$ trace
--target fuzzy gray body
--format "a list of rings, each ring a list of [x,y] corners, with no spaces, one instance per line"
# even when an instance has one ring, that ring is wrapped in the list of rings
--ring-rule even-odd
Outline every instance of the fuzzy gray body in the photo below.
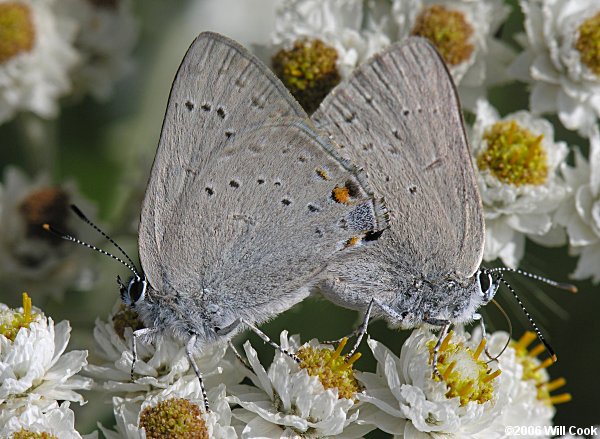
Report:
[[[312,117],[313,121],[342,147],[342,154],[364,167],[369,183],[377,194],[384,197],[390,216],[389,227],[373,245],[367,246],[359,253],[345,255],[327,268],[321,288],[324,295],[337,304],[355,309],[365,309],[374,297],[397,311],[403,318],[390,323],[409,328],[431,320],[459,322],[471,319],[483,299],[475,274],[482,259],[484,239],[484,219],[456,90],[441,57],[429,43],[420,38],[410,38],[406,42],[392,46],[357,69],[352,76],[335,88]],[[374,307],[372,313],[382,315],[381,309]]]
[[[379,230],[384,226],[382,211],[354,167],[339,157],[329,139],[320,136],[304,112],[279,81],[264,65],[235,42],[214,33],[203,33],[195,40],[188,51],[174,81],[156,155],[142,208],[139,232],[139,248],[142,267],[149,284],[144,298],[134,305],[147,327],[169,332],[184,340],[196,335],[198,345],[230,338],[236,330],[223,335],[216,332],[242,318],[253,324],[265,321],[302,300],[308,293],[307,287],[331,257],[346,251],[346,243],[350,238]],[[339,185],[352,185],[352,204],[336,202],[332,197],[332,190]]]

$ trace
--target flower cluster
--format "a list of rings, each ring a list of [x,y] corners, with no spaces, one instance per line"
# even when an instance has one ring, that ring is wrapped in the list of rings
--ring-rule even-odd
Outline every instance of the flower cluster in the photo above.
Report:
[[[70,402],[84,403],[84,399],[77,391],[91,388],[92,380],[77,375],[87,363],[87,351],[72,351],[65,353],[71,330],[69,323],[65,320],[55,325],[51,318],[44,316],[40,310],[33,308],[31,300],[27,294],[23,292],[23,307],[14,310],[4,304],[0,305],[0,437],[45,437],[78,438],[83,437],[74,429],[74,415],[69,406]]]
[[[77,390],[95,387],[112,396],[112,406],[116,421],[114,429],[99,426],[108,439],[163,437],[235,438],[328,437],[358,438],[375,429],[408,438],[442,434],[454,436],[487,437],[499,435],[507,424],[552,425],[555,404],[571,400],[569,394],[550,395],[565,383],[564,379],[550,380],[546,369],[553,360],[540,361],[536,357],[545,350],[542,345],[526,350],[536,336],[531,332],[505,346],[509,335],[499,332],[484,338],[476,331],[471,335],[461,329],[456,334],[452,331],[438,344],[436,336],[423,329],[416,329],[405,343],[399,358],[380,342],[369,338],[368,343],[377,362],[377,372],[356,372],[353,367],[361,355],[357,353],[349,358],[343,355],[346,338],[334,349],[315,340],[301,345],[299,337],[280,333],[280,348],[267,371],[261,363],[256,352],[248,341],[244,345],[247,361],[235,356],[227,346],[209,345],[193,356],[203,374],[211,411],[205,412],[201,386],[182,345],[176,340],[160,336],[151,342],[140,336],[136,359],[132,353],[132,331],[142,327],[134,311],[116,305],[107,322],[97,320],[94,333],[100,365],[87,364],[85,351],[65,352],[70,327],[66,321],[57,325],[31,306],[31,299],[24,293],[22,309],[14,310],[3,304],[0,308],[0,421],[3,437],[20,437],[21,432],[42,433],[55,437],[82,438],[74,427],[74,418],[69,402],[84,402]],[[78,376],[82,369],[93,379]]]
[[[11,119],[19,112],[31,112],[42,118],[53,118],[58,114],[59,99],[71,94],[90,94],[98,98],[106,98],[110,94],[113,84],[131,69],[130,54],[136,39],[136,27],[131,14],[130,1],[54,0],[1,0],[0,5],[0,124]]]
[[[366,393],[358,398],[371,406],[361,411],[364,423],[373,423],[386,432],[408,438],[444,435],[450,437],[471,437],[475,438],[504,437],[505,425],[552,425],[555,404],[570,400],[570,394],[550,396],[550,392],[565,384],[563,378],[551,382],[545,369],[553,360],[541,362],[536,357],[544,350],[543,345],[527,351],[527,347],[536,336],[528,332],[519,341],[513,342],[496,358],[497,363],[489,362],[487,356],[499,353],[504,347],[509,336],[502,332],[493,333],[488,341],[475,332],[472,337],[467,333],[449,333],[440,344],[438,355],[438,376],[432,370],[433,351],[438,338],[425,330],[416,329],[403,346],[399,358],[382,344],[371,339],[368,343],[378,363],[377,373],[360,373],[359,380],[365,384]]]

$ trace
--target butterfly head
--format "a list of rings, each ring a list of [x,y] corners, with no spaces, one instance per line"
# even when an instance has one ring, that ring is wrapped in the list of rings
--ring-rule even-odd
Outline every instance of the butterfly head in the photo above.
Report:
[[[482,305],[489,303],[494,297],[498,289],[501,282],[499,277],[493,277],[491,272],[485,268],[481,268],[476,272],[475,276],[479,294],[482,300]]]
[[[133,274],[130,278],[127,284],[123,283],[119,277],[117,278],[120,288],[120,295],[123,303],[129,307],[135,308],[136,305],[144,301],[148,285],[148,282],[144,274],[141,275],[137,274]]]

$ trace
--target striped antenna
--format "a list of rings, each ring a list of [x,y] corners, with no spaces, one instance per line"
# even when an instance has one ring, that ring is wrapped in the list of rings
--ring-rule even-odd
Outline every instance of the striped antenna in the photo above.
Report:
[[[126,262],[122,259],[110,253],[95,246],[80,240],[68,234],[58,230],[52,227],[47,223],[42,225],[43,229],[47,231],[57,237],[61,239],[73,242],[96,251],[100,253],[108,256],[118,261],[128,268],[129,270],[133,272],[136,277],[141,278],[141,277],[135,267]]]
[[[557,362],[557,357],[553,349],[547,341],[546,341],[537,325],[523,304],[515,291],[507,281],[503,279],[501,275],[497,277],[511,292],[521,307],[533,328],[539,340],[542,342],[553,361],[553,362]],[[517,271],[515,270],[504,270],[507,271]]]

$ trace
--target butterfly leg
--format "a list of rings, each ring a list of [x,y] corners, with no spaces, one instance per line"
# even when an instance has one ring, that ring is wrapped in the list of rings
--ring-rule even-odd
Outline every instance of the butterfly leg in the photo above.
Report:
[[[372,298],[368,306],[364,317],[363,322],[359,328],[354,332],[358,334],[357,339],[352,349],[346,356],[348,358],[352,356],[357,349],[361,342],[365,334],[366,334],[371,312],[374,305],[376,305],[386,314],[392,319],[395,320],[401,321],[405,318],[403,316],[391,307],[382,302],[376,298]]]
[[[138,337],[144,336],[150,334],[158,332],[156,328],[143,328],[133,332],[132,337],[132,360],[131,369],[130,373],[131,381],[134,381],[134,370],[135,364],[137,360],[137,341]]]
[[[439,352],[441,345],[443,341],[446,337],[448,333],[451,324],[450,322],[446,322],[441,325],[437,326],[442,326],[438,338],[438,340],[433,350],[432,366],[433,370],[433,374],[443,380],[443,378],[441,374],[438,369],[438,360]],[[431,322],[426,322],[429,323]]]
[[[238,318],[231,324],[224,328],[220,328],[217,332],[218,335],[226,335],[229,333],[234,331],[239,325],[243,324],[251,330],[260,337],[263,341],[282,353],[287,356],[291,358],[298,363],[300,363],[300,359],[294,354],[283,348],[276,343],[271,340],[267,335],[255,326],[246,320],[242,318]]]
[[[373,305],[377,299],[372,299],[369,304],[365,313],[362,324],[353,332],[352,336],[356,334],[357,338],[354,345],[350,351],[346,356],[346,358],[350,358],[355,353],[359,346],[364,336],[367,332],[368,325]]]
[[[186,345],[186,353],[199,382],[202,394],[205,411],[206,413],[210,413],[210,407],[203,380],[202,375],[194,358],[192,354],[196,343],[196,336],[195,334],[191,336]]]
[[[230,348],[236,357],[247,369],[251,369],[251,367],[245,358],[244,359],[241,355],[230,340],[228,342],[229,349]]]
[[[360,329],[361,328],[357,328],[357,329],[353,331],[349,334],[345,336],[338,339],[332,340],[328,340],[320,341],[321,344],[329,345],[333,345],[341,343],[344,339],[349,339],[358,335],[359,335]]]

